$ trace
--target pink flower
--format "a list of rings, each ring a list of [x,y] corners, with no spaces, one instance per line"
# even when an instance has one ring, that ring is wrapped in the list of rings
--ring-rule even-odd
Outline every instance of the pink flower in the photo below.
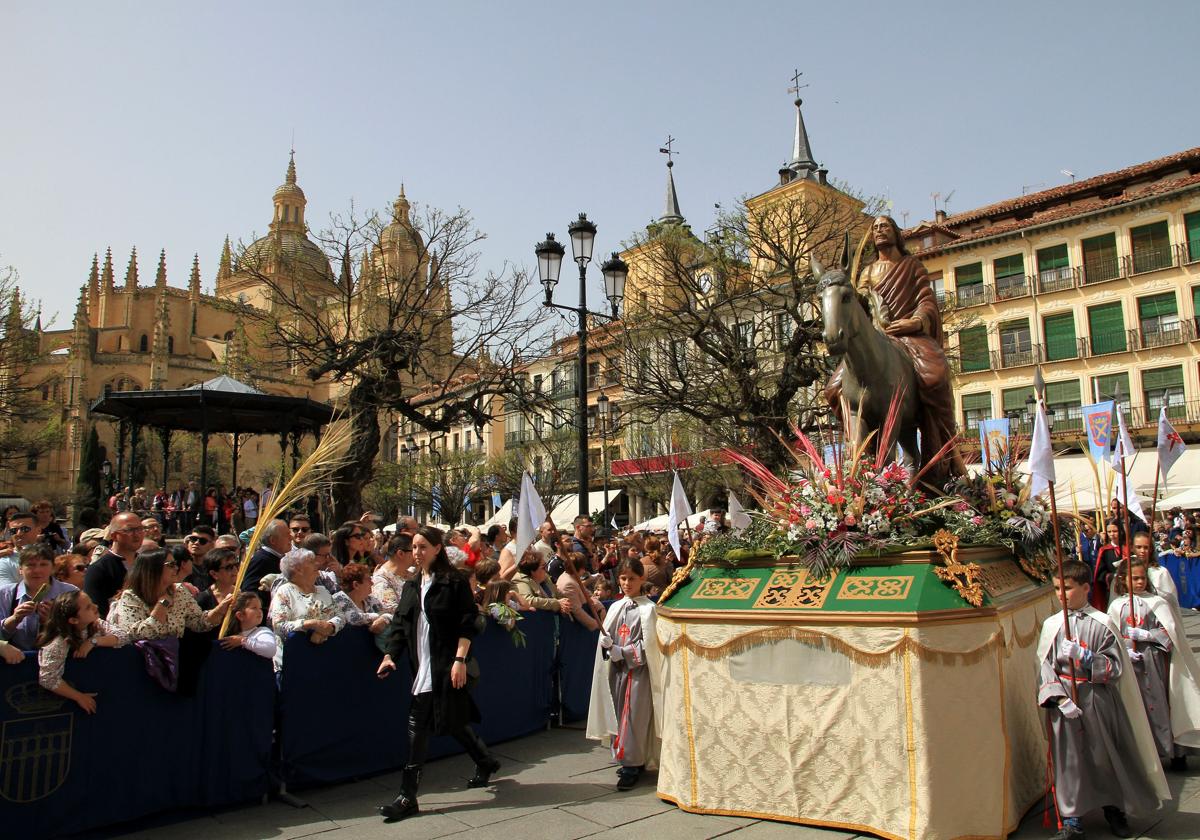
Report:
[[[818,524],[815,519],[809,518],[805,523],[805,527],[809,530],[817,530]]]
[[[812,515],[812,510],[810,506],[806,504],[802,504],[800,508],[800,514],[807,517]]]
[[[978,526],[983,524],[983,517],[979,515],[971,517],[971,524]]]
[[[856,517],[852,514],[847,514],[844,519],[844,522],[847,527],[854,527],[857,523]]]

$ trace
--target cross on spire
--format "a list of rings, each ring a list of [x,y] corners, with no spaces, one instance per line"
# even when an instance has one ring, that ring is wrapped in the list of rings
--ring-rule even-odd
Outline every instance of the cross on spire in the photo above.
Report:
[[[800,91],[808,86],[807,84],[801,85],[800,83],[800,79],[803,74],[798,69],[794,69],[794,74],[791,80],[793,84],[788,89],[789,93],[795,94],[795,95],[798,100]]]
[[[672,149],[673,144],[676,139],[669,135],[668,138],[664,146],[659,149],[660,153],[666,154],[668,157],[668,167],[673,167],[673,155],[680,153]]]

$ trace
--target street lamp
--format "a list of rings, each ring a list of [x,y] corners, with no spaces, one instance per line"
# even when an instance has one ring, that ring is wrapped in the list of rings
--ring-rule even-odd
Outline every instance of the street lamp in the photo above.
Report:
[[[603,479],[603,498],[605,519],[603,529],[606,539],[612,536],[608,509],[609,503],[607,445],[606,435],[610,416],[610,400],[602,391],[597,400],[597,421],[599,428],[601,440],[601,463]]]
[[[539,279],[545,290],[544,306],[572,313],[577,321],[578,350],[576,380],[577,404],[579,516],[588,516],[588,486],[587,364],[588,317],[614,322],[618,317],[618,310],[623,298],[628,266],[615,252],[601,266],[605,287],[605,293],[611,308],[611,314],[591,312],[587,309],[586,290],[586,269],[592,258],[597,225],[587,219],[586,214],[580,213],[577,219],[568,226],[573,258],[579,269],[579,301],[577,306],[571,307],[553,303],[553,291],[558,282],[565,250],[552,233],[534,249],[538,260]]]

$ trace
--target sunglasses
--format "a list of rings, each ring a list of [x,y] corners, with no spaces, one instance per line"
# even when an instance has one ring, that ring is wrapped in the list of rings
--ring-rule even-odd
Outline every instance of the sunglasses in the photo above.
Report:
[[[200,536],[190,535],[185,538],[185,542],[200,544],[202,545],[210,542],[209,538],[205,536]]]
[[[306,533],[311,532],[311,528],[307,527],[293,527],[289,529],[293,533]]]
[[[21,526],[15,527],[11,531],[15,534],[21,534],[30,532],[34,529],[30,526]]]
[[[76,565],[72,567],[72,570],[77,572],[82,571],[86,571],[88,567],[87,565]]]
[[[224,565],[218,568],[221,571],[235,571],[239,569],[239,564],[233,564],[231,565]]]

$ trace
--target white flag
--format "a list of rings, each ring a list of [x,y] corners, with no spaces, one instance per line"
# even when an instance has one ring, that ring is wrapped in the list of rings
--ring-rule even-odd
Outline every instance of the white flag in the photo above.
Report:
[[[1136,494],[1130,493],[1127,501],[1125,492],[1128,484],[1127,474],[1132,465],[1136,452],[1126,426],[1122,412],[1118,410],[1118,417],[1119,429],[1113,459],[1112,467],[1117,474],[1114,482],[1116,498],[1127,507],[1130,515],[1135,516],[1145,522],[1146,516],[1142,509],[1141,504]]]
[[[526,549],[538,539],[539,530],[546,517],[546,511],[543,503],[534,486],[532,476],[526,471],[522,477],[520,495],[517,507],[517,533],[515,537],[514,556],[518,564]]]
[[[736,533],[740,532],[751,524],[751,520],[738,499],[731,489],[728,493],[727,513],[728,512],[731,529]]]
[[[1039,495],[1049,489],[1049,485],[1055,481],[1054,456],[1044,403],[1038,400],[1034,428],[1029,453],[1029,467],[1031,475],[1031,495]]]
[[[1168,474],[1174,464],[1185,451],[1185,447],[1182,439],[1168,420],[1166,406],[1161,407],[1158,427],[1157,444],[1158,465],[1165,488]]]
[[[686,524],[687,519],[693,512],[687,498],[676,470],[674,474],[668,521],[668,541],[674,550],[678,562],[683,562],[679,532],[679,527]]]

